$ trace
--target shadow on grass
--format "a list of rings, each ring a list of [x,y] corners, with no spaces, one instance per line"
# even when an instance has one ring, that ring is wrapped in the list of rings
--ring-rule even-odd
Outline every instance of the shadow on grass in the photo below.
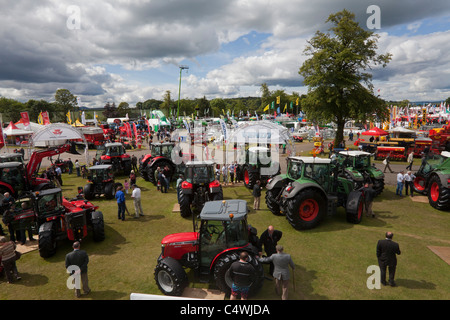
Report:
[[[15,280],[14,285],[19,285],[27,287],[36,287],[46,285],[48,282],[48,277],[40,274],[33,274],[20,272],[20,266],[18,266],[19,272],[19,274],[22,279],[20,281],[16,281]]]
[[[424,280],[420,280],[402,279],[396,279],[396,283],[398,287],[404,287],[408,289],[419,289],[434,290],[436,289],[436,285],[434,283],[428,282]]]
[[[79,299],[100,300],[119,300],[124,297],[129,295],[128,294],[124,292],[120,292],[112,290],[95,291],[97,290],[91,288],[92,291],[87,295],[82,295]]]

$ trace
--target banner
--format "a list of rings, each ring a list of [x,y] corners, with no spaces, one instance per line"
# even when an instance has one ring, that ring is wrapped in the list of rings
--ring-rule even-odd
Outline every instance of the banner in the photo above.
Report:
[[[5,144],[3,132],[1,122],[0,124],[0,149],[4,147]]]
[[[66,115],[67,121],[67,122],[70,126],[72,123],[70,111],[68,111]]]
[[[227,128],[225,122],[221,119],[220,118],[219,122],[221,126],[222,132],[224,137],[224,141],[226,141],[228,137],[227,136]]]
[[[136,125],[133,121],[133,131],[135,136],[136,146],[138,143],[138,137]]]
[[[47,111],[43,112],[41,112],[42,119],[43,125],[47,125],[51,123],[50,122],[49,115]]]
[[[24,130],[30,130],[30,122],[28,112],[21,112],[21,114],[22,122],[24,126]]]

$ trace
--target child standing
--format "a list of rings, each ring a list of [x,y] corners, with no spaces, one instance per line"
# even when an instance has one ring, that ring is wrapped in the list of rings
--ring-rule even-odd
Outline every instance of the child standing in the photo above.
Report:
[[[127,178],[124,182],[124,187],[126,194],[128,194],[129,186],[130,186],[128,181]]]

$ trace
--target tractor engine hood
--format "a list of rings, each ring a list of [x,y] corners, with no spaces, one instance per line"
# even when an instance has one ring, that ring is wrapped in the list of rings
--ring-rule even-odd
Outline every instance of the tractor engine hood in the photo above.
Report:
[[[187,255],[194,252],[198,251],[198,232],[187,232],[185,233],[178,233],[169,235],[163,238],[161,242],[162,250],[160,258],[170,257],[176,260],[180,260]]]

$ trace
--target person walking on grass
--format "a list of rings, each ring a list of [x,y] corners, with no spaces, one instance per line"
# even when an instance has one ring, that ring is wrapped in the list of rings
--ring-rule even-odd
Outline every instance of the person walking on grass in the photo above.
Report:
[[[401,253],[398,243],[392,241],[393,236],[393,232],[386,232],[385,239],[383,240],[379,240],[377,244],[376,254],[377,256],[380,269],[381,284],[387,285],[386,280],[386,273],[387,267],[389,270],[389,285],[396,286],[395,279],[394,281],[397,263],[397,259],[396,255],[400,255]]]
[[[269,258],[272,254],[276,253],[276,246],[281,239],[283,234],[282,231],[276,230],[274,228],[271,224],[261,235],[259,241],[258,250],[259,248],[259,255],[262,256],[262,251],[263,247],[266,254]],[[270,275],[273,276],[274,266],[272,262],[270,262],[270,266],[269,271]]]
[[[294,272],[295,268],[295,264],[294,264],[290,254],[284,253],[284,248],[280,245],[276,245],[276,253],[271,255],[270,257],[263,258],[259,258],[260,263],[266,263],[268,262],[273,263],[274,267],[273,277],[275,278],[275,290],[277,294],[282,296],[282,300],[288,300],[288,289],[290,274],[289,265]]]
[[[78,273],[75,271],[71,272],[73,276],[80,276],[81,284],[83,289],[84,295],[89,294],[91,290],[88,283],[88,267],[89,259],[88,255],[85,251],[80,249],[80,242],[77,241],[72,244],[73,251],[67,254],[65,258],[65,266],[67,270],[70,267],[74,268],[74,266],[78,267]],[[81,287],[75,286],[75,294],[77,298],[81,297]],[[74,282],[77,284],[77,281]]]

